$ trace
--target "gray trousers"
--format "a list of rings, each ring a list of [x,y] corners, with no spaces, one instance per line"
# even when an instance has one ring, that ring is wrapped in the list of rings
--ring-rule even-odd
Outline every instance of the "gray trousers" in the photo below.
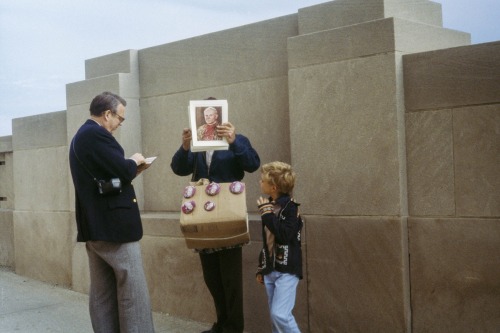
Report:
[[[94,333],[153,333],[154,329],[149,294],[143,268],[140,246],[139,242],[121,243],[114,243],[99,241],[87,241],[86,247],[89,260],[90,274],[89,310]]]

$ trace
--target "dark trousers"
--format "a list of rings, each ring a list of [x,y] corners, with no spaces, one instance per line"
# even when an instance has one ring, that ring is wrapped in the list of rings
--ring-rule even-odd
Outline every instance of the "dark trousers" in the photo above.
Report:
[[[200,258],[203,272],[204,280],[213,298],[217,316],[217,323],[215,327],[217,333],[242,333],[244,328],[243,305],[242,259],[242,248],[229,249],[207,254],[208,253],[200,253]]]

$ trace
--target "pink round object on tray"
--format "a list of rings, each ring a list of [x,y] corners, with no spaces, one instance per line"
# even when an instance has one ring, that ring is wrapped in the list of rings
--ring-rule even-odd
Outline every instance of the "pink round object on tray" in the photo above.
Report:
[[[245,184],[239,181],[234,181],[236,182],[232,182],[229,187],[231,193],[235,194],[239,194],[243,192],[244,192],[245,188]]]
[[[184,214],[189,214],[195,209],[196,205],[194,201],[187,201],[182,204],[181,209]]]
[[[186,186],[183,193],[184,198],[190,198],[194,196],[196,192],[196,188],[197,187],[189,185],[191,186]]]
[[[212,196],[216,195],[220,192],[220,188],[221,188],[219,184],[214,182],[213,182],[209,184],[208,184],[205,190],[206,194]]]
[[[215,207],[215,203],[211,201],[207,201],[204,205],[204,209],[207,211],[212,211]]]

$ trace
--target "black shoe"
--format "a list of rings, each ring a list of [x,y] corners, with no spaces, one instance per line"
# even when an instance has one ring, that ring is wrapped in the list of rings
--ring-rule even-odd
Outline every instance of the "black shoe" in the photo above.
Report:
[[[207,330],[200,333],[217,333],[216,327],[216,323],[215,322],[210,330]]]

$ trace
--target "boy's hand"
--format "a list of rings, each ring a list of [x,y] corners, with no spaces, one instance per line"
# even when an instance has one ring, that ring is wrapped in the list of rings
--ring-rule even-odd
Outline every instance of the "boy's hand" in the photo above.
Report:
[[[265,198],[261,197],[257,200],[258,208],[258,209],[261,215],[264,215],[269,213],[273,213],[274,210],[273,205],[268,199],[263,199]]]
[[[264,282],[262,274],[257,274],[256,277],[256,281],[261,284],[264,284]]]
[[[261,197],[257,200],[257,204],[258,206],[269,203],[269,200],[265,198]]]

